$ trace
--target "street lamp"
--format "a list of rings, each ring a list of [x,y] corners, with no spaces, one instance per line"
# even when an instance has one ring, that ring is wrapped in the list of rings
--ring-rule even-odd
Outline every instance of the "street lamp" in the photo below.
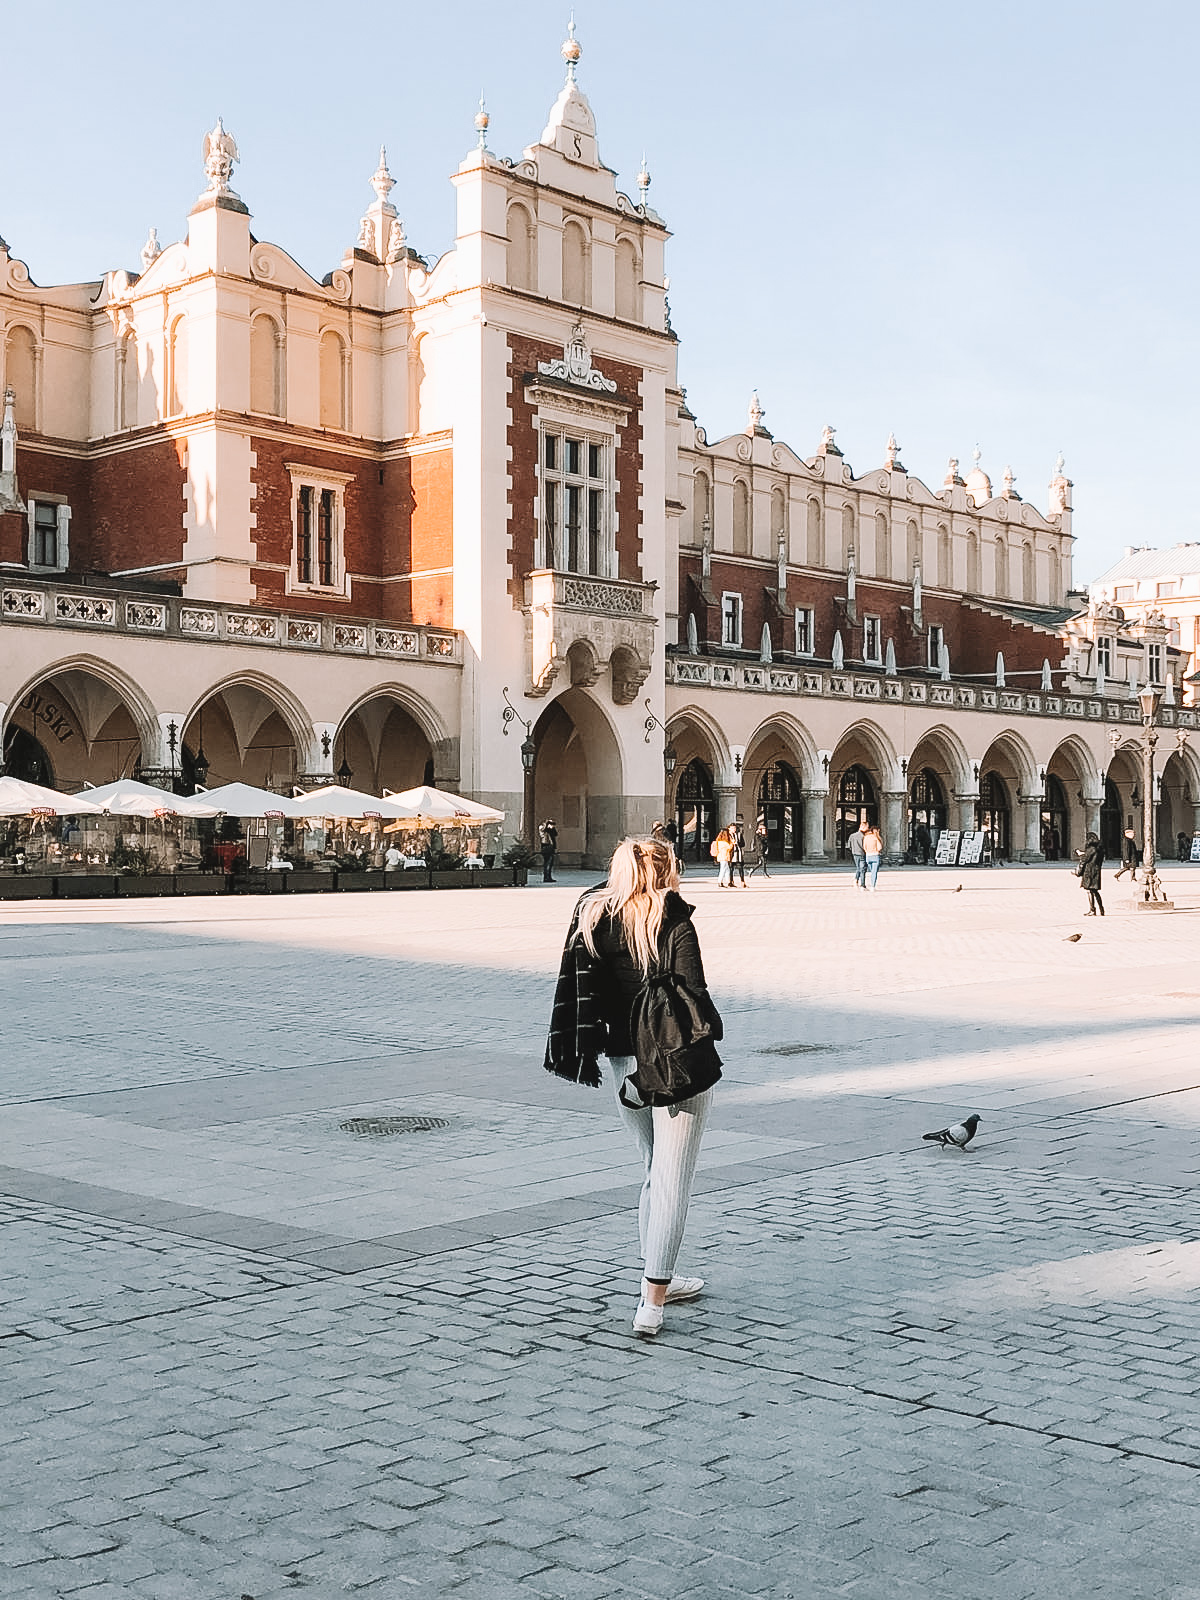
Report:
[[[344,787],[349,787],[353,776],[353,770],[351,769],[345,756],[342,761],[334,776],[338,784]]]
[[[655,728],[659,729],[663,734],[666,741],[663,750],[663,760],[665,775],[668,784],[677,766],[678,754],[665,726],[653,712],[651,699],[644,701],[647,714],[644,725],[645,731],[645,742],[650,744]]]
[[[1155,869],[1154,804],[1154,752],[1158,738],[1155,724],[1161,700],[1161,690],[1150,684],[1138,696],[1143,722],[1142,774],[1143,826],[1143,875],[1142,898],[1134,903],[1145,908],[1160,909],[1173,909],[1173,903],[1167,900]]]
[[[537,754],[537,746],[532,734],[532,722],[521,715],[509,699],[509,690],[504,686],[502,693],[506,708],[502,711],[503,733],[507,737],[512,722],[518,721],[526,732],[520,748],[523,771],[523,792],[521,836],[531,853],[533,849],[535,790],[535,770]]]

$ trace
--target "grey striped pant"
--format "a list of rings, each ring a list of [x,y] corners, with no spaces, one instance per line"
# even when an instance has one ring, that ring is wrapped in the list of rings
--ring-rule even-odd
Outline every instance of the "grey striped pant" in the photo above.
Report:
[[[672,1277],[685,1226],[693,1179],[704,1132],[713,1099],[712,1088],[675,1106],[632,1109],[618,1101],[619,1114],[636,1141],[646,1169],[639,1202],[639,1235],[646,1278],[665,1282]],[[636,1071],[635,1057],[610,1057],[617,1091],[627,1075]]]

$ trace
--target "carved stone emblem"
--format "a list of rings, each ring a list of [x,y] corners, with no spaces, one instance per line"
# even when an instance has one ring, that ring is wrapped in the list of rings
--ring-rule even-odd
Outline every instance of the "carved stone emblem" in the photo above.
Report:
[[[561,360],[538,363],[539,375],[562,380],[578,386],[601,392],[616,392],[617,385],[593,367],[591,354],[582,325],[577,323],[572,329]]]

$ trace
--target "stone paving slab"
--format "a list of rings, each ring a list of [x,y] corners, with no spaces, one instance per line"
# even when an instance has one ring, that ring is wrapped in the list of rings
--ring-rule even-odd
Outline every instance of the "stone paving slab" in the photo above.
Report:
[[[0,908],[0,985],[11,1046],[3,1058],[1,1391],[9,1440],[0,1487],[0,1569],[13,1596],[238,1596],[726,1597],[1196,1597],[1200,1460],[1197,986],[1199,876],[1179,869],[1175,918],[1141,918],[1110,895],[1110,917],[1085,925],[1067,872],[1010,869],[992,874],[887,873],[876,898],[856,895],[842,873],[783,874],[734,897],[689,879],[712,984],[727,1018],[727,1061],[681,1265],[710,1280],[702,1300],[672,1309],[657,1343],[633,1340],[636,1173],[607,1099],[546,1078],[538,1065],[549,987],[576,885],[440,901],[435,929],[410,897],[299,898],[286,917],[254,902]],[[337,1127],[349,1114],[444,1114],[452,1128],[406,1141],[349,1140]],[[941,1151],[919,1134],[971,1108],[984,1114],[975,1149]]]

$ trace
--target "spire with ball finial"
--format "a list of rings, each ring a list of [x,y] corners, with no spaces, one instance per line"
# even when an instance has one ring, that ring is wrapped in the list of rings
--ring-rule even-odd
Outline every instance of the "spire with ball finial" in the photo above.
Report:
[[[641,166],[637,176],[637,183],[640,193],[640,203],[644,212],[648,207],[648,192],[651,182],[651,175],[648,169],[645,152],[643,152]]]
[[[575,36],[575,20],[572,12],[568,27],[568,37],[564,42],[561,48],[561,54],[567,65],[567,83],[574,83],[576,79],[576,69],[582,53],[581,47]]]
[[[480,152],[487,152],[487,134],[490,123],[490,118],[486,109],[484,92],[481,92],[479,107],[474,119],[474,124],[478,137],[478,148]]]

